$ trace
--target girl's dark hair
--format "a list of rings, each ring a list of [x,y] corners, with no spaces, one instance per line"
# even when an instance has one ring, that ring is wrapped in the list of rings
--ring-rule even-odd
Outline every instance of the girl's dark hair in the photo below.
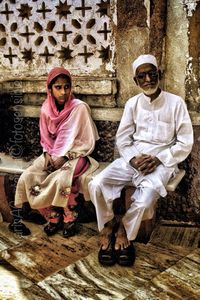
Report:
[[[58,75],[53,79],[52,80],[49,84],[48,87],[48,89],[51,89],[53,84],[55,83],[58,77],[62,77],[67,78],[67,79],[69,82],[71,88],[71,79],[68,75],[64,74],[60,74]]]

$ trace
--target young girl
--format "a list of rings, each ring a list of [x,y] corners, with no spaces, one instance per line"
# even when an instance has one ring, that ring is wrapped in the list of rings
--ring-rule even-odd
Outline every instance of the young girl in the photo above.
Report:
[[[71,75],[67,70],[61,67],[57,67],[50,71],[47,81],[47,98],[43,104],[41,109],[40,122],[40,129],[41,143],[43,150],[43,154],[34,161],[32,165],[23,172],[19,179],[16,190],[15,199],[15,207],[21,207],[27,200],[32,208],[39,210],[42,215],[47,219],[48,223],[44,228],[44,230],[48,236],[55,234],[58,230],[63,229],[63,236],[68,237],[74,235],[77,229],[76,224],[77,213],[75,211],[76,203],[75,199],[79,192],[79,176],[83,174],[88,168],[92,171],[99,166],[92,158],[87,156],[94,150],[95,142],[98,138],[98,134],[94,123],[91,118],[89,106],[81,100],[75,98],[71,91]],[[15,232],[20,232],[20,224],[22,232],[26,233],[25,225],[21,222],[18,224],[11,224],[9,229]]]

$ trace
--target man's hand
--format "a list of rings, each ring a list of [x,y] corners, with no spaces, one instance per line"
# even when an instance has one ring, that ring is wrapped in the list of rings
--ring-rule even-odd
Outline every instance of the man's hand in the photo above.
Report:
[[[131,166],[138,170],[139,171],[144,175],[146,175],[152,173],[157,167],[157,166],[161,164],[160,160],[157,157],[149,155],[143,154],[142,155],[132,158],[130,161]]]

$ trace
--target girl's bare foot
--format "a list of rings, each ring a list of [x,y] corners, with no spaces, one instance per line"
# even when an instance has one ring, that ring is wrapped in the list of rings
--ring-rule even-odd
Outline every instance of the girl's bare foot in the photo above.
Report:
[[[120,250],[120,249],[122,250],[126,248],[130,245],[130,242],[128,241],[126,232],[123,224],[121,220],[119,226],[117,233],[116,231],[115,251],[116,250]]]

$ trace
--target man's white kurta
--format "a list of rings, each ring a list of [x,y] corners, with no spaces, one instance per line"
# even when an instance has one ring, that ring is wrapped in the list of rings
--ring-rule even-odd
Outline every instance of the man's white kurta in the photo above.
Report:
[[[127,163],[135,156],[142,154],[147,154],[154,155],[167,167],[174,167],[186,158],[191,151],[193,143],[193,131],[191,122],[185,102],[182,98],[170,93],[162,91],[156,100],[151,101],[151,99],[142,93],[132,98],[127,101],[117,134],[117,144],[120,154]]]
[[[193,132],[192,125],[185,102],[182,98],[167,92],[162,91],[158,97],[153,101],[142,93],[128,100],[125,106],[124,112],[117,132],[116,139],[117,146],[121,157],[112,163],[89,183],[89,187],[91,198],[96,208],[98,226],[99,230],[103,229],[105,223],[109,221],[113,218],[112,201],[120,196],[121,189],[131,180],[136,189],[132,197],[132,205],[126,213],[122,220],[129,240],[135,240],[142,220],[151,219],[153,215],[155,204],[160,195],[166,196],[166,186],[170,178],[178,169],[178,164],[186,158],[191,151],[193,143]],[[158,158],[161,162],[154,172],[144,176],[141,172],[133,168],[130,164],[130,159],[142,154],[149,154]]]

